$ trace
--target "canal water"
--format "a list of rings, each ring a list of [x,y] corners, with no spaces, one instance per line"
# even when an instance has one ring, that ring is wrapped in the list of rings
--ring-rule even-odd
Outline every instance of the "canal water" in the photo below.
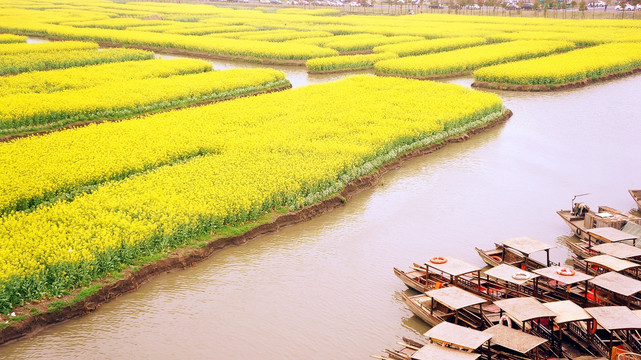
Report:
[[[30,338],[0,348],[2,359],[364,359],[394,345],[403,335],[416,338],[428,328],[403,305],[399,295],[407,289],[392,273],[392,267],[406,268],[413,262],[422,263],[434,255],[455,256],[482,266],[473,247],[492,248],[496,241],[517,236],[530,236],[559,246],[551,252],[554,261],[564,262],[570,252],[561,244],[570,231],[554,211],[569,208],[573,194],[591,193],[580,199],[592,206],[607,205],[629,212],[635,205],[626,189],[641,187],[641,119],[638,104],[641,74],[584,88],[552,93],[498,92],[515,115],[508,122],[458,144],[452,144],[436,152],[404,163],[403,167],[385,175],[375,188],[362,192],[339,209],[315,219],[254,240],[242,246],[225,249],[192,268],[159,276],[133,293],[118,298],[88,316],[50,327]],[[308,76],[303,69],[284,68],[294,86],[338,79],[344,75]],[[462,78],[447,81],[469,86],[472,79]],[[217,70],[239,65],[215,62]]]

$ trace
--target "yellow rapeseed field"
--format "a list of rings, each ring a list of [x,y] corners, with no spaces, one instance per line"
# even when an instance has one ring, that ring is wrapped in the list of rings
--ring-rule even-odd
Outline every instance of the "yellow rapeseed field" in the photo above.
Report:
[[[484,66],[523,59],[532,58],[558,52],[572,50],[575,44],[565,41],[514,41],[511,42],[479,46],[432,54],[406,57],[380,61],[375,64],[376,71],[384,74],[414,76],[419,77],[441,76],[473,70]]]
[[[0,98],[0,134],[45,128],[58,127],[70,123],[98,119],[120,118],[142,113],[207,101],[237,96],[289,85],[282,72],[270,69],[236,69],[172,76],[164,78],[136,79],[105,83],[97,86],[46,93],[12,94]]]
[[[87,194],[71,192],[53,203],[27,212],[15,212],[0,218],[0,306],[6,310],[21,301],[59,292],[112,270],[139,257],[212,231],[225,224],[235,224],[255,218],[262,213],[281,206],[300,207],[339,191],[347,182],[370,171],[408,150],[434,142],[500,116],[504,111],[500,97],[454,85],[394,78],[359,76],[331,83],[159,114],[140,119],[74,130],[79,136],[57,143],[62,133],[0,145],[11,149],[10,161],[18,165],[44,144],[36,144],[51,137],[47,171],[72,176],[77,168],[71,160],[72,152],[83,153],[88,169],[71,188],[76,188],[93,177],[125,172],[129,169],[156,169],[121,180],[107,181]],[[202,148],[210,151],[170,166],[162,166],[165,159],[175,158],[177,154],[193,154]],[[139,164],[127,164],[122,152],[130,152]],[[153,149],[171,149],[160,154],[155,159]],[[406,96],[407,93],[420,93],[424,96]],[[2,186],[16,180],[5,179]],[[34,180],[31,186],[45,179]]]
[[[587,79],[598,79],[610,74],[633,70],[641,67],[641,43],[610,43],[587,48],[580,49],[561,54],[511,63],[482,68],[475,71],[474,75],[476,80],[488,82],[518,84],[524,85],[539,84],[557,85]]]

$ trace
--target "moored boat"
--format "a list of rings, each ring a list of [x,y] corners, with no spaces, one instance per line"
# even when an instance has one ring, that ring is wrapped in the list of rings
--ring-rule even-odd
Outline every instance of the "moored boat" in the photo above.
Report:
[[[590,210],[588,206],[582,203],[573,204],[572,210],[561,210],[556,212],[566,223],[577,237],[585,240],[589,240],[588,230],[596,228],[609,227],[619,230],[627,223],[630,222],[641,225],[641,217],[636,216],[622,212],[613,208],[605,206],[599,206],[597,212]]]
[[[496,244],[495,249],[485,251],[478,248],[475,248],[482,260],[487,264],[494,267],[500,264],[506,264],[521,267],[525,270],[547,267],[552,265],[549,259],[549,252],[554,246],[550,245],[529,237],[518,237],[508,239]],[[546,264],[540,262],[531,258],[530,255],[542,251],[546,251]]]
[[[640,250],[633,245],[636,245],[637,236],[614,228],[607,227],[603,228],[598,228],[587,230],[587,240],[575,240],[575,238],[566,238],[566,244],[570,250],[580,258],[586,258],[602,254],[610,254],[617,257],[624,258],[633,258],[641,256]]]
[[[487,303],[486,299],[456,287],[452,286],[433,290],[414,296],[409,296],[402,292],[403,300],[411,311],[417,316],[431,326],[435,326],[445,321],[457,324],[464,324],[472,328],[481,329],[484,325],[482,304]],[[474,306],[478,307],[478,311],[469,309]]]
[[[453,257],[436,256],[431,258],[423,265],[419,265],[415,263],[410,267],[410,271],[406,272],[394,267],[394,274],[401,279],[406,286],[419,292],[422,292],[441,287],[446,286],[450,284],[455,285],[461,282],[468,284],[474,279],[478,279],[481,268],[477,266]],[[478,288],[480,284],[475,285]]]

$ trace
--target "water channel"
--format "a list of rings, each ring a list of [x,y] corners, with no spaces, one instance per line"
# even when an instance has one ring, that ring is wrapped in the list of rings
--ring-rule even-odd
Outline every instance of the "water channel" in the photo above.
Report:
[[[592,193],[581,199],[592,206],[607,205],[627,211],[635,206],[626,189],[641,187],[641,119],[638,102],[641,74],[580,89],[550,93],[498,92],[515,115],[508,122],[461,143],[449,145],[435,153],[412,160],[384,177],[379,185],[356,196],[343,207],[316,219],[220,252],[192,268],[160,276],[133,293],[118,298],[88,316],[50,327],[30,338],[0,347],[0,358],[13,359],[364,359],[394,345],[403,335],[415,338],[428,328],[401,302],[399,293],[407,289],[392,273],[392,267],[406,268],[413,262],[423,262],[435,255],[455,256],[482,266],[474,247],[491,248],[496,241],[515,236],[530,236],[559,246],[552,253],[553,260],[564,262],[570,252],[561,244],[570,231],[554,211],[569,207],[573,194]],[[345,75],[308,76],[302,68],[283,67],[294,86],[339,79]],[[251,65],[215,62],[216,69]],[[472,79],[462,78],[447,81],[469,86]]]

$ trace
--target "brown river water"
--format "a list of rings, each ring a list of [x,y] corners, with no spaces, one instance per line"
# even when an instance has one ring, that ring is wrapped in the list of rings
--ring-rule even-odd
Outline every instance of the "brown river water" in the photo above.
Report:
[[[455,256],[482,266],[474,247],[491,248],[496,241],[515,236],[530,236],[559,246],[551,252],[553,260],[564,262],[570,253],[561,243],[570,232],[554,211],[569,207],[573,194],[592,193],[580,199],[592,206],[607,205],[626,211],[636,207],[626,189],[641,188],[641,119],[638,100],[641,87],[641,74],[574,90],[550,93],[498,92],[514,115],[507,123],[475,136],[466,142],[449,145],[435,153],[411,160],[384,177],[379,185],[354,197],[343,207],[312,220],[254,240],[240,247],[228,248],[192,268],[159,276],[133,293],[115,299],[87,316],[50,327],[30,338],[0,347],[0,359],[365,359],[394,345],[403,336],[417,337],[428,327],[411,314],[399,297],[406,288],[392,273],[393,266],[403,268],[436,255]],[[338,79],[345,75],[307,76],[303,68],[283,68],[295,86]],[[240,64],[214,62],[217,69],[236,67]],[[470,86],[470,77],[447,81]]]

